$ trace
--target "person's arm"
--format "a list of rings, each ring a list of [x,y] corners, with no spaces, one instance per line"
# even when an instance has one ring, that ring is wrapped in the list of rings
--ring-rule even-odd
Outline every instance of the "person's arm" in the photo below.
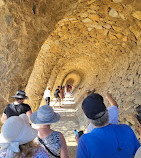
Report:
[[[112,106],[113,105],[117,106],[118,109],[118,104],[117,103],[113,98],[111,94],[107,92],[106,97],[111,105]]]
[[[62,133],[60,133],[60,142],[61,146],[60,153],[60,158],[69,158],[67,148],[66,142],[64,137]]]
[[[26,112],[26,116],[27,115],[29,119],[29,123],[32,124],[31,120],[30,122],[30,117],[32,113],[32,110],[30,110]]]
[[[1,122],[4,123],[7,119],[7,115],[4,113],[3,113],[1,118]]]

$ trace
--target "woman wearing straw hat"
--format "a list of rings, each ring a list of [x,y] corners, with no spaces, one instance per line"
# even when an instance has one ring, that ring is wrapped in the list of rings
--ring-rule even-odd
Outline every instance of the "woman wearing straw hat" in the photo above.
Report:
[[[15,101],[14,102],[7,105],[2,115],[1,120],[3,123],[7,120],[7,118],[11,117],[12,116],[19,116],[19,115],[24,113],[27,114],[27,115],[30,119],[30,116],[32,113],[30,106],[27,104],[25,104],[23,103],[25,99],[29,98],[27,97],[25,92],[20,90],[18,90],[14,96],[11,97],[15,98]]]
[[[66,142],[64,137],[63,134],[57,131],[53,131],[50,127],[51,124],[56,122],[60,120],[60,116],[59,114],[54,112],[52,108],[53,107],[47,106],[49,105],[44,105],[39,108],[38,111],[34,112],[31,116],[30,119],[33,124],[39,125],[38,134],[38,142],[46,149],[48,153],[50,158],[54,158],[58,157],[63,158],[68,158],[68,154],[67,149]]]
[[[44,148],[40,146],[33,142],[33,141],[37,136],[37,130],[32,128],[29,123],[28,118],[26,114],[22,114],[19,116],[13,116],[6,120],[1,129],[2,133],[0,135],[0,148],[1,146],[0,153],[0,158],[20,158],[24,157],[29,158],[49,158],[47,153],[44,149]]]

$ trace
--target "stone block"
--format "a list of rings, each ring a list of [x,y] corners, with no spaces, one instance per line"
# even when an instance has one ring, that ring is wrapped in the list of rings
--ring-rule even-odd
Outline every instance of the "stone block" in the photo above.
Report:
[[[80,16],[81,18],[85,18],[88,17],[88,13],[86,12],[82,13]]]
[[[127,36],[125,36],[121,39],[125,42],[127,41]]]
[[[109,12],[109,16],[114,17],[118,17],[118,13],[113,7]]]
[[[124,0],[114,0],[112,1],[116,3],[120,3]]]
[[[116,36],[118,38],[122,38],[124,36],[120,33],[117,33]]]
[[[139,20],[141,20],[141,11],[135,11],[132,15],[133,17]]]
[[[117,39],[117,38],[114,33],[110,32],[109,31],[108,37],[112,40]]]
[[[91,19],[94,21],[100,21],[100,17],[98,15],[90,14],[89,17]]]
[[[141,106],[141,93],[139,92],[135,94],[135,101],[134,99],[135,104],[140,104]]]
[[[133,32],[137,39],[138,38],[139,38],[141,34],[141,29],[136,25],[131,25],[133,26],[129,26],[131,27],[129,28],[131,32]]]
[[[92,20],[88,18],[84,18],[86,19],[82,20],[82,22],[87,23],[92,22]]]

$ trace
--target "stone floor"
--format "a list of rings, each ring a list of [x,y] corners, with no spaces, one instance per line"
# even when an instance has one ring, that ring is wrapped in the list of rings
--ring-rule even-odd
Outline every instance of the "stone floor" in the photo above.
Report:
[[[62,132],[66,140],[68,148],[69,156],[71,158],[76,158],[76,154],[77,146],[75,139],[74,131],[75,129],[79,129],[79,126],[77,118],[75,115],[76,110],[75,109],[74,107],[73,109],[74,101],[73,97],[67,98],[65,98],[63,104],[61,108],[59,108],[59,104],[57,103],[54,108],[55,112],[58,112],[61,116],[61,120],[58,122],[54,124],[52,124],[52,129]],[[54,104],[55,100],[54,99],[51,103],[51,107]]]

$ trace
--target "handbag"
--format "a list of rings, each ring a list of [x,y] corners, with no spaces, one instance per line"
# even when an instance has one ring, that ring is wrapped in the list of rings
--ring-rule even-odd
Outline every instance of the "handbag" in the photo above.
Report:
[[[57,158],[59,158],[61,157],[56,155],[52,152],[51,152],[49,148],[47,148],[47,147],[42,140],[43,139],[41,139],[38,137],[39,142],[44,145],[44,146],[48,152],[52,155]]]

